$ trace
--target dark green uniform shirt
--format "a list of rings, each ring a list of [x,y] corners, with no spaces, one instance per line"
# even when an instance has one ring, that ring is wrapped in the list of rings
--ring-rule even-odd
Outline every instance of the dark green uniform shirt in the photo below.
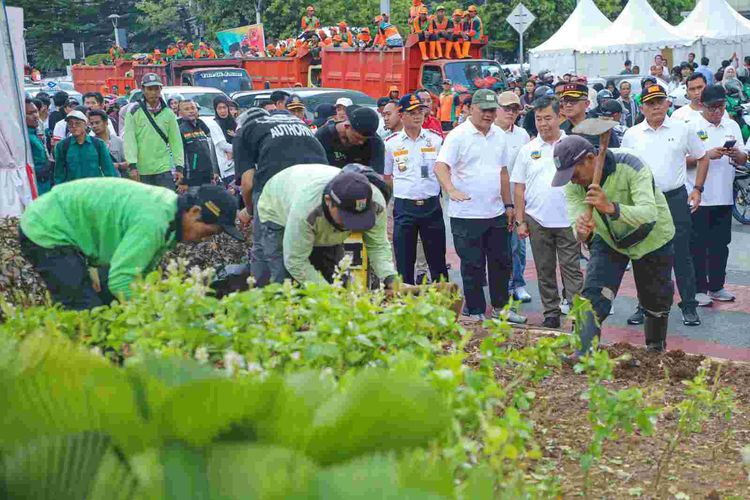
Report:
[[[99,139],[86,135],[84,142],[80,145],[72,136],[60,141],[55,147],[54,151],[56,162],[54,174],[54,184],[58,185],[68,181],[85,178],[98,177],[119,177],[105,143]],[[64,144],[68,141],[67,153],[63,159]]]

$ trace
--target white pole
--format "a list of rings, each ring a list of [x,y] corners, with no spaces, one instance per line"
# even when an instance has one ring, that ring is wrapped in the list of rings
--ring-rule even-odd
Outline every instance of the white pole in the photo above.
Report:
[[[522,67],[524,62],[523,49],[523,32],[519,33],[519,59],[520,69],[522,72],[523,68]]]
[[[120,46],[119,35],[117,27],[115,25],[114,30],[115,45]]]

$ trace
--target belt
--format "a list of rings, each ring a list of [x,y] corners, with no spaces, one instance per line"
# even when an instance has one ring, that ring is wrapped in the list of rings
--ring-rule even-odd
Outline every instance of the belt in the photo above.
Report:
[[[416,206],[423,206],[428,202],[432,201],[439,198],[439,196],[435,196],[429,198],[417,200],[402,198],[397,198],[403,202],[406,202],[412,204]]]
[[[682,192],[686,192],[686,188],[684,185],[679,187],[672,190],[663,192],[663,193],[666,197],[670,197],[678,195],[682,193]]]

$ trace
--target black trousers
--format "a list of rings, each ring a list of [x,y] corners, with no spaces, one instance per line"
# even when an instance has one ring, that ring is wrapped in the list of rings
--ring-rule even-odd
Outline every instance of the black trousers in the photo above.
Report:
[[[605,321],[611,309],[612,300],[616,296],[629,260],[627,256],[613,249],[599,237],[595,236],[590,247],[590,258],[587,266],[582,296],[590,301],[600,325]],[[646,314],[655,317],[667,316],[673,302],[673,283],[671,277],[674,258],[673,244],[670,242],[660,248],[632,262],[632,268],[639,302],[644,309]],[[590,325],[582,331],[583,352],[587,351],[593,336],[600,336],[600,328]]]
[[[415,265],[417,253],[417,240],[419,236],[422,240],[425,256],[432,281],[438,281],[442,278],[448,279],[446,259],[446,231],[439,196],[422,200],[414,200],[395,198],[393,212],[394,217],[393,242],[397,269],[406,284],[415,284]]]
[[[460,265],[467,313],[472,314],[483,314],[486,310],[486,302],[483,289],[486,275],[488,277],[491,305],[496,308],[503,308],[509,301],[508,285],[512,268],[510,237],[507,227],[507,219],[505,214],[491,219],[472,219],[450,218],[454,246],[461,261]]]
[[[93,287],[86,260],[82,253],[77,248],[70,246],[53,248],[49,249],[41,247],[29,239],[26,235],[19,231],[20,246],[23,255],[28,260],[43,279],[54,302],[62,304],[65,309],[78,310],[84,310],[110,303],[114,298],[108,290],[107,284],[106,273],[99,272],[101,292],[97,292]]]
[[[691,215],[687,200],[687,189],[683,186],[677,189],[664,193],[670,210],[675,228],[675,235],[673,239],[674,255],[674,274],[681,301],[678,305],[681,309],[688,307],[697,308],[697,301],[695,300],[696,288],[695,272],[692,260],[691,251],[692,223]]]
[[[729,252],[728,246],[731,241],[732,205],[723,205],[721,206],[701,206],[692,216],[692,228],[691,251],[696,280],[696,289],[698,293],[714,292],[723,288],[726,278],[726,268]]]
[[[149,185],[163,187],[174,191],[176,187],[174,180],[174,175],[169,171],[157,174],[149,175],[145,175],[141,174],[140,177],[141,182]]]

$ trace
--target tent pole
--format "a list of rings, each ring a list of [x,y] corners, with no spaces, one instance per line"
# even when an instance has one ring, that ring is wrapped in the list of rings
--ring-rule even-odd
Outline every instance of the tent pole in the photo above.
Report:
[[[574,66],[574,72],[577,76],[578,75],[577,56],[577,51],[575,50],[573,50]]]

